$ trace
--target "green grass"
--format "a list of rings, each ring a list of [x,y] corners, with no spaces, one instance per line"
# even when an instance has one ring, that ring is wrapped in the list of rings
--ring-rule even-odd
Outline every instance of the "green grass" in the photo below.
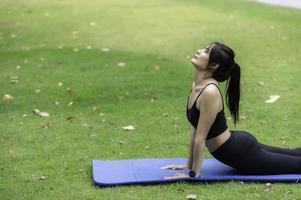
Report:
[[[300,185],[296,184],[273,183],[274,192],[265,192],[266,187],[265,183],[247,183],[233,182],[199,183],[195,184],[182,182],[164,185],[111,187],[103,188],[93,185],[91,175],[91,159],[120,159],[162,157],[187,157],[190,127],[185,117],[186,100],[193,78],[193,66],[188,62],[188,58],[195,53],[197,48],[215,40],[224,42],[235,49],[237,62],[241,65],[243,76],[241,113],[248,117],[236,127],[228,120],[230,129],[251,131],[262,143],[286,147],[296,147],[301,145],[300,105],[301,93],[300,79],[301,75],[301,14],[299,10],[262,5],[250,1],[172,0],[155,0],[144,2],[136,0],[67,1],[1,0],[0,7],[0,144],[0,199],[184,199],[189,193],[197,194],[199,199],[296,199],[301,197]],[[31,113],[35,107],[50,114],[50,118],[41,118]],[[267,104],[263,102],[272,94],[281,95],[280,99],[274,104]],[[5,93],[14,96],[14,100],[8,103],[1,100]],[[133,124],[137,128],[132,132],[125,132],[121,127]],[[10,78],[13,74],[19,77],[19,84],[10,84]],[[102,52],[101,48],[109,48],[110,52]],[[125,62],[125,67],[118,66],[118,62]],[[67,87],[72,89],[72,95],[66,92]],[[46,124],[50,125],[46,130],[41,127]],[[69,101],[73,101],[73,106],[68,106]],[[168,118],[163,117],[163,113],[168,113]],[[211,157],[207,150],[204,156]],[[41,93],[35,93],[35,89],[40,89]],[[160,70],[155,69],[156,64],[160,66]],[[62,82],[63,86],[59,87],[57,82]],[[55,105],[54,101],[59,101],[60,105]],[[39,180],[43,175],[46,180]],[[257,84],[263,80],[264,85]],[[93,112],[94,107],[100,108]]]

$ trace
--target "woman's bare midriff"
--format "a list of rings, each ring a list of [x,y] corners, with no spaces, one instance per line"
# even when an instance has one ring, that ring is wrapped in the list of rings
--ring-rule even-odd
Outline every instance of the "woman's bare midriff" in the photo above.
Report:
[[[210,153],[214,152],[217,149],[225,142],[228,140],[231,134],[229,130],[230,129],[226,129],[223,133],[213,138],[206,140],[206,146]]]

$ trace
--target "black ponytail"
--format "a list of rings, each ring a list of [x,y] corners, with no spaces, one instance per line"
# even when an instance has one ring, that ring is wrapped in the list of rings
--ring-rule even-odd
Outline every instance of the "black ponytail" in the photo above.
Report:
[[[240,79],[241,73],[240,66],[235,62],[234,66],[231,71],[229,79],[227,81],[227,94],[226,92],[227,105],[230,111],[234,121],[235,125],[239,120],[239,111],[240,93]]]

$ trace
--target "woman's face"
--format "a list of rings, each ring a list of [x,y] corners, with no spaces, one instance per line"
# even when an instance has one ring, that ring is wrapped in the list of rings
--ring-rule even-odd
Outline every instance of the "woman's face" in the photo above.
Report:
[[[197,52],[193,58],[192,56],[191,63],[197,68],[202,69],[206,69],[208,66],[209,59],[210,47],[211,49],[210,45],[205,46],[207,47],[197,50]]]

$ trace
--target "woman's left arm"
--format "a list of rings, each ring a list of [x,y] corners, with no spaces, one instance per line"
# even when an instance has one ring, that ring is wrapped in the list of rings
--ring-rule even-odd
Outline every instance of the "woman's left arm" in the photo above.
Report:
[[[208,86],[203,92],[201,101],[197,102],[199,105],[200,115],[196,132],[194,144],[192,169],[195,173],[196,171],[196,176],[199,176],[201,172],[201,169],[203,157],[203,153],[205,146],[207,136],[210,129],[216,117],[220,103],[219,96],[219,91],[217,91],[215,86]]]

